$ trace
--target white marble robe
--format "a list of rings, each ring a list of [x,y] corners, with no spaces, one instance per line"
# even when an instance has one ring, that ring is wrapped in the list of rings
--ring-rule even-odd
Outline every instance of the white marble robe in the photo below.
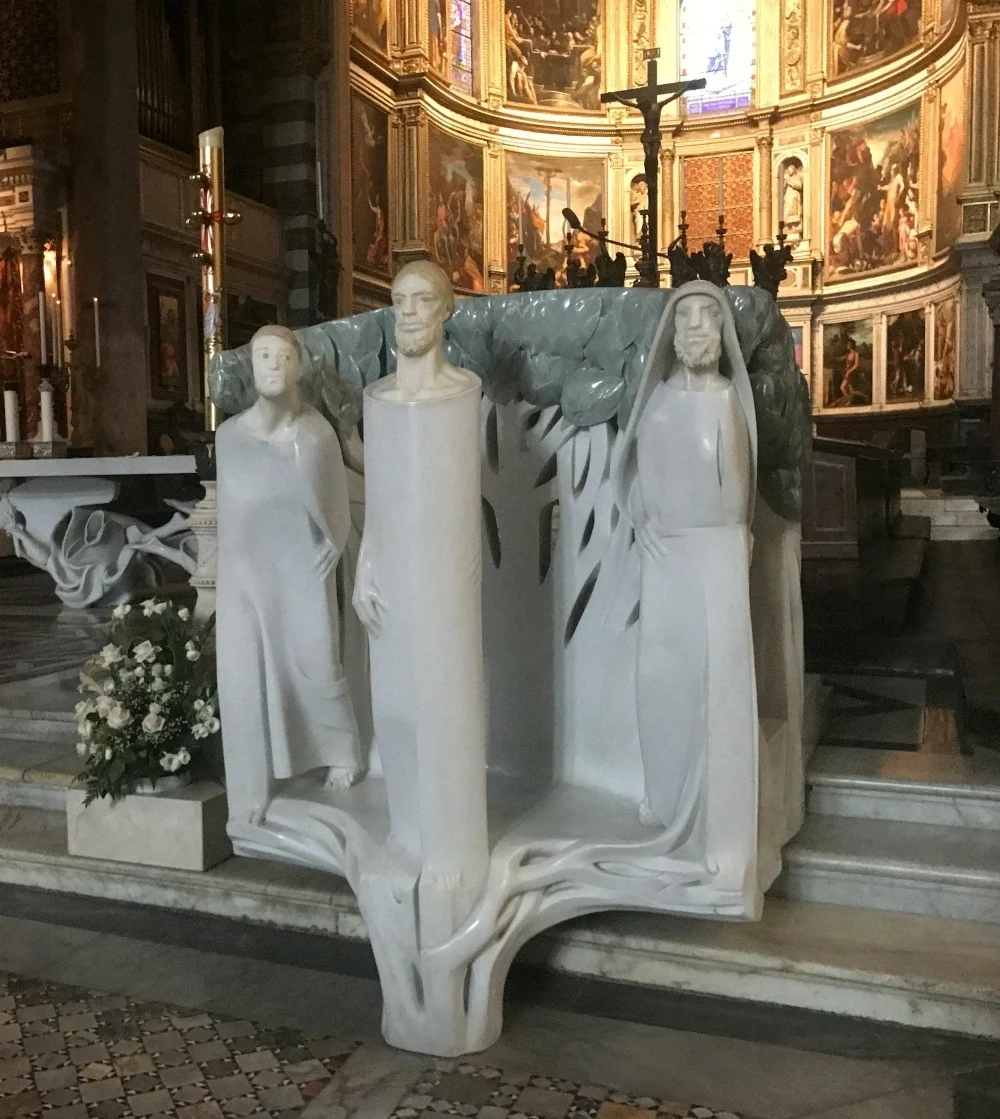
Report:
[[[341,642],[336,570],[351,524],[344,465],[338,439],[327,421],[312,407],[304,405],[291,440],[265,440],[254,435],[240,415],[224,422],[217,433],[219,543],[217,588],[218,678],[231,815],[266,807],[270,778],[289,778],[319,767],[362,767],[362,754],[356,721],[340,656]]]
[[[637,427],[637,487],[632,488],[631,516],[640,550],[641,582],[637,677],[637,706],[647,802],[653,815],[667,826],[673,822],[687,783],[698,778],[704,757],[717,759],[746,750],[747,739],[757,734],[754,656],[748,588],[751,541],[747,521],[752,481],[749,435],[741,404],[733,384],[696,391],[661,382],[652,391]]]

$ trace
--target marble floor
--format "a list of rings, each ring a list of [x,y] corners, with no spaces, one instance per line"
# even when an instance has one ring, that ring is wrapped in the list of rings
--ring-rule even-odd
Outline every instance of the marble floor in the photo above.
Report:
[[[70,1119],[142,1119],[163,1114],[188,1119],[303,1113],[306,1119],[431,1119],[443,1113],[477,1119],[743,1119],[952,1119],[953,1079],[982,1077],[997,1056],[972,1041],[930,1045],[918,1039],[877,1059],[822,1051],[822,1037],[776,1044],[647,1025],[508,1000],[504,1037],[486,1053],[449,1064],[388,1049],[379,1039],[380,996],[372,980],[0,916],[0,1117],[18,1119],[41,1115]],[[850,1022],[829,1029],[851,1031]]]

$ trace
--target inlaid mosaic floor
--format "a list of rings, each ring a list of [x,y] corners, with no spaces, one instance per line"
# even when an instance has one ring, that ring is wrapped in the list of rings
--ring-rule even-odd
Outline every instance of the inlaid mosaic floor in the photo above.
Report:
[[[0,973],[0,1119],[159,1119],[220,1119],[255,1116],[291,1119],[328,1084],[355,1047],[343,1038],[310,1038],[292,1029],[266,1029],[250,1023],[114,996],[105,996],[42,980]]]
[[[628,1096],[603,1086],[582,1084],[541,1076],[515,1075],[499,1069],[452,1062],[436,1062],[395,1110],[390,1119],[434,1119],[442,1115],[460,1116],[469,1119],[742,1119],[735,1113],[680,1102]]]
[[[291,1119],[302,1114],[311,1119],[342,1111],[325,1104],[325,1097],[339,1098],[336,1076],[359,1045],[341,1037],[313,1037],[291,1028],[266,1028],[251,1022],[114,995],[97,994],[59,983],[0,972],[0,1119]],[[453,1061],[430,1061],[422,1072],[417,1064],[411,1085],[388,1119],[440,1119],[441,1115],[475,1119],[748,1119],[731,1112],[681,1102],[624,1095],[609,1088]]]

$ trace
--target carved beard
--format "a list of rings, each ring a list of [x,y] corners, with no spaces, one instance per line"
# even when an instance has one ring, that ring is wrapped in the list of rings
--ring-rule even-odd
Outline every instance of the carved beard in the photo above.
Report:
[[[718,368],[722,350],[721,334],[713,332],[709,337],[697,336],[692,338],[678,332],[675,338],[675,347],[678,358],[685,368],[693,370],[709,370]]]
[[[440,326],[435,323],[425,325],[420,324],[413,328],[405,330],[397,330],[396,337],[398,352],[408,357],[419,357],[429,352],[440,341],[442,334]]]

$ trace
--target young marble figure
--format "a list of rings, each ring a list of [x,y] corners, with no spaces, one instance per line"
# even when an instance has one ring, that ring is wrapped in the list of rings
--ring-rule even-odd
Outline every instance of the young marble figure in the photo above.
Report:
[[[217,615],[220,706],[227,725],[225,747],[230,819],[257,824],[263,821],[276,779],[287,779],[323,767],[327,784],[347,788],[363,775],[365,764],[353,707],[339,653],[341,647],[336,572],[351,527],[345,467],[338,437],[326,419],[299,396],[302,346],[289,328],[265,325],[252,339],[252,365],[258,400],[246,411],[223,422],[217,434],[219,549]]]
[[[756,481],[756,426],[752,393],[728,302],[716,286],[697,279],[681,286],[667,302],[612,472],[617,505],[633,527],[640,557],[640,606],[636,684],[638,724],[646,793],[640,814],[644,822],[671,825],[684,804],[691,804],[702,778],[725,784],[725,775],[704,771],[704,758],[735,758],[745,752],[746,737],[758,735],[749,593],[750,536]]]

